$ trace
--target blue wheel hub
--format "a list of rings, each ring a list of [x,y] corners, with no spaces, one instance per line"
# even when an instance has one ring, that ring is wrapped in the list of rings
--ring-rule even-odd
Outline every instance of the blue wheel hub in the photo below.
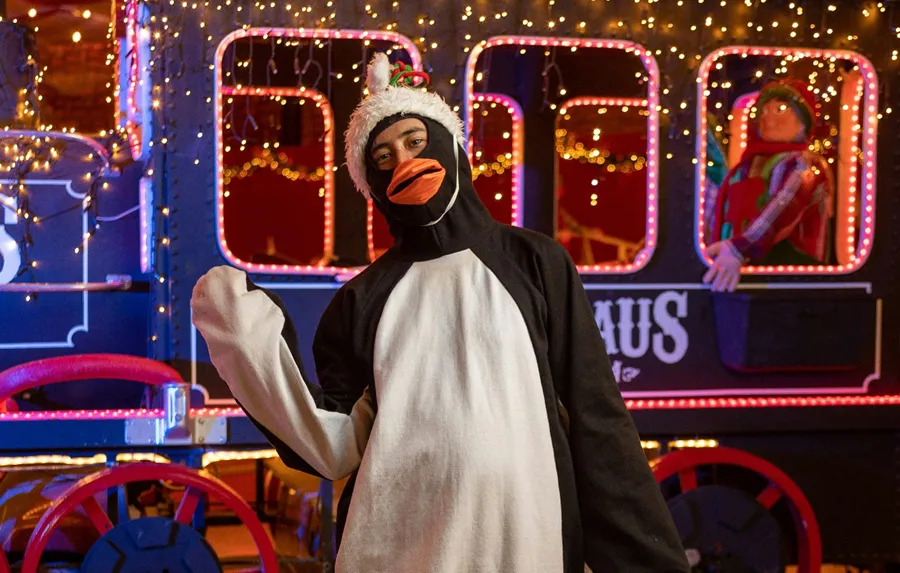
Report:
[[[734,488],[717,485],[699,487],[669,500],[668,505],[685,548],[699,553],[700,561],[693,570],[705,573],[762,573],[785,570],[785,565],[782,561],[782,538],[780,526],[775,518],[749,494]]]
[[[222,573],[222,567],[213,549],[202,535],[191,527],[163,517],[147,517],[121,523],[102,536],[86,555],[81,568],[82,573]]]

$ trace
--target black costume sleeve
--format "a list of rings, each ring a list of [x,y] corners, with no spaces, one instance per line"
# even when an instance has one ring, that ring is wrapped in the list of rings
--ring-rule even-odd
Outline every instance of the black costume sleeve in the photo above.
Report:
[[[674,524],[640,446],[639,436],[616,383],[605,347],[579,275],[568,253],[559,249],[544,261],[543,287],[548,306],[547,310],[549,353],[554,384],[569,417],[569,431],[584,537],[585,562],[596,573],[686,573],[690,570]]]

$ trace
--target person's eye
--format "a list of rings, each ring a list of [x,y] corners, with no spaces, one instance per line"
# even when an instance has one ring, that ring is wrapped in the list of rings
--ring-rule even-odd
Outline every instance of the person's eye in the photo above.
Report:
[[[384,153],[379,155],[375,158],[376,163],[380,164],[385,162],[386,161],[390,158],[390,154],[388,153]]]
[[[423,138],[414,138],[411,143],[412,147],[419,147],[426,144],[428,142]]]

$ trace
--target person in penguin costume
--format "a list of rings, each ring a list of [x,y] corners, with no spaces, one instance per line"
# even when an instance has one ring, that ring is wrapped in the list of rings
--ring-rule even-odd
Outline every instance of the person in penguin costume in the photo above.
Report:
[[[268,438],[288,466],[332,480],[350,477],[338,506],[337,573],[582,573],[586,565],[596,573],[685,573],[690,570],[676,530],[641,449],[637,432],[619,391],[593,313],[572,259],[553,238],[494,222],[474,190],[460,119],[438,95],[407,84],[410,73],[378,53],[368,68],[369,96],[354,110],[346,136],[347,162],[354,183],[386,216],[396,244],[337,292],[319,322],[313,349],[319,385],[311,384],[299,357],[295,328],[277,296],[255,286],[241,270],[215,267],[198,281],[192,299],[193,321],[208,345],[211,360],[242,408]]]

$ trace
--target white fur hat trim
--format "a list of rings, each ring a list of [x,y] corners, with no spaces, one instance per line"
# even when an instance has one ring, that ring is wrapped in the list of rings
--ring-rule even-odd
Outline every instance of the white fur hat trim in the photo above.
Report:
[[[442,125],[452,135],[459,145],[465,145],[463,134],[463,124],[459,117],[438,94],[404,86],[389,86],[392,67],[386,55],[382,53],[376,53],[367,69],[367,85],[370,95],[359,104],[352,114],[348,128],[345,134],[345,150],[349,172],[357,190],[369,197],[370,189],[366,179],[366,144],[372,131],[381,120],[396,114],[413,114],[426,117]]]

